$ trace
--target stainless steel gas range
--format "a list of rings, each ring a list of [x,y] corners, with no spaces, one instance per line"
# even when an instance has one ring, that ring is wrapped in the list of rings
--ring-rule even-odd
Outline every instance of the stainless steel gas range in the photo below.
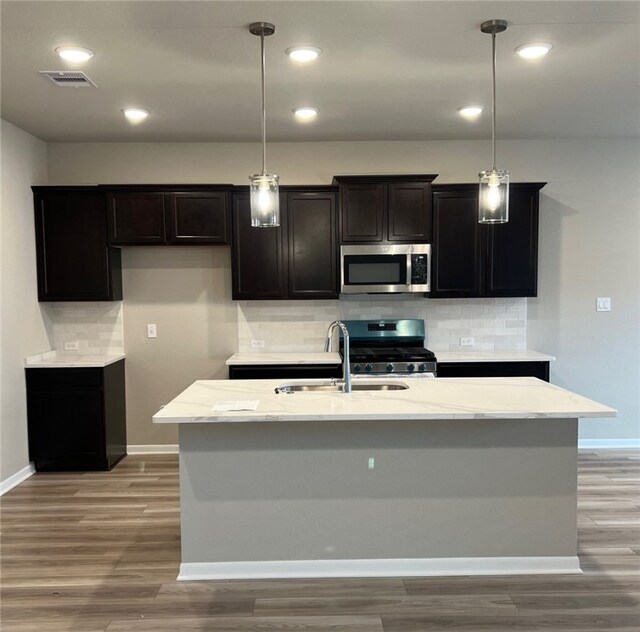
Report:
[[[406,377],[434,377],[436,373],[436,355],[424,347],[425,337],[424,321],[417,319],[404,319],[402,320],[349,320],[343,321],[349,331],[350,345],[349,361],[352,375],[388,376],[395,375]]]

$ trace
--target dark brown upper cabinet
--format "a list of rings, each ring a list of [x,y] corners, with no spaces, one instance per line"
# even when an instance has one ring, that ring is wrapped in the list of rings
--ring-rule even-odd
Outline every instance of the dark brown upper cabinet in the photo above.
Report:
[[[509,223],[496,225],[482,225],[477,222],[478,184],[433,185],[433,222],[432,289],[430,294],[432,298],[499,297],[531,297],[537,295],[538,221],[539,211],[539,192],[545,183],[511,183],[510,188]]]
[[[120,185],[107,187],[109,240],[112,245],[132,245],[229,244],[228,198],[230,185],[204,187],[192,186],[185,187],[173,185],[153,185],[142,187],[138,185]]]
[[[336,221],[337,215],[336,200],[337,196],[335,192],[290,192],[283,195],[286,212],[288,267],[288,298],[296,299],[317,298],[315,299],[337,298],[337,240]]]
[[[477,189],[466,185],[435,185],[433,195],[433,227],[431,297],[457,298],[462,297],[476,297],[481,295],[481,253],[480,225],[477,220]]]
[[[268,299],[324,299],[337,298],[337,191],[331,187],[309,187],[287,188],[281,187],[280,203],[281,225],[277,228],[252,228],[250,222],[250,207],[248,193],[240,191],[233,195],[232,215],[233,219],[232,272],[233,298],[237,300]]]
[[[38,301],[109,301],[122,299],[122,284],[120,250],[108,247],[105,195],[94,187],[33,187],[34,195],[38,292]]]
[[[431,183],[436,175],[399,175],[397,176],[334,176],[333,183],[339,185],[340,199],[340,243],[361,243],[380,242],[403,243],[429,243],[431,239]]]
[[[168,242],[176,244],[229,244],[228,192],[204,192],[179,192],[168,194],[168,209],[167,213],[168,225]]]
[[[283,226],[275,228],[255,228],[251,227],[249,193],[238,193],[233,195],[232,210],[233,235],[232,242],[232,299],[282,299],[285,294],[285,280],[283,270],[282,241]]]
[[[111,245],[160,245],[165,243],[166,237],[165,202],[164,193],[143,192],[110,192],[107,194],[109,239]]]

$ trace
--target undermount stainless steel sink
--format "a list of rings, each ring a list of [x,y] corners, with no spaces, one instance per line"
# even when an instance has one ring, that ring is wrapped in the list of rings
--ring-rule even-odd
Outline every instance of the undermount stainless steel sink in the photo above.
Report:
[[[325,392],[330,393],[343,393],[343,383],[296,383],[294,384],[283,384],[275,389],[276,394],[311,393],[321,393]],[[352,391],[388,391],[405,390],[410,387],[404,382],[370,382],[360,383],[355,380],[352,384]]]

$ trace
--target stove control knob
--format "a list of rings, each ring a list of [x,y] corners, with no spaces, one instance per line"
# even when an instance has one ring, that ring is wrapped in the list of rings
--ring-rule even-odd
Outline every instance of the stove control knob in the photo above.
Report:
[[[422,372],[426,371],[427,367],[428,366],[424,363],[421,363],[418,368],[419,370],[420,371]]]
[[[386,371],[388,372],[392,372],[394,368],[393,364],[390,363],[386,365]]]
[[[353,370],[355,373],[359,373],[361,370],[361,368],[360,364],[356,364],[353,366]]]
[[[365,367],[365,371],[367,372],[371,372],[372,370],[372,366],[371,364],[367,364]]]
[[[410,372],[413,372],[415,370],[415,366],[414,364],[410,364],[407,366],[407,370]]]

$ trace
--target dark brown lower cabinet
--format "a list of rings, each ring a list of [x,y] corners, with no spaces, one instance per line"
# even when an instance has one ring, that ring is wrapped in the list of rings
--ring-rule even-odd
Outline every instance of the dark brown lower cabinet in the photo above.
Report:
[[[88,368],[26,368],[29,456],[37,471],[76,471],[109,470],[126,455],[125,373],[123,359],[104,367]]]
[[[342,365],[329,365],[323,364],[315,365],[311,364],[305,365],[296,364],[292,365],[280,364],[275,364],[271,365],[233,365],[229,366],[229,379],[291,379],[342,378]]]
[[[526,376],[535,377],[548,382],[549,380],[549,362],[541,361],[530,361],[526,362],[465,362],[455,363],[437,362],[437,377],[513,377]]]

